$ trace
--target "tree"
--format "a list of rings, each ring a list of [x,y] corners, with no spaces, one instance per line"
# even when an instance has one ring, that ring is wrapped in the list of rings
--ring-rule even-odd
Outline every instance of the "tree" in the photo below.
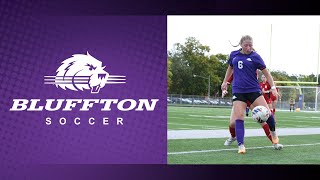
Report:
[[[271,75],[272,75],[274,80],[279,81],[289,81],[289,75],[284,71],[270,71]]]
[[[170,88],[172,84],[172,60],[168,59],[167,62],[168,70],[167,77],[168,75],[167,79],[168,77],[167,86],[167,90],[169,91]]]
[[[201,44],[200,42],[193,37],[186,38],[186,44],[181,44],[179,43],[175,44],[174,49],[168,52],[168,57],[169,61],[172,61],[172,79],[171,77],[172,83],[168,91],[170,93],[176,94],[177,93],[188,94],[192,94],[206,96],[208,92],[208,79],[205,79],[210,76],[210,84],[211,96],[213,93],[219,92],[223,77],[226,70],[226,66],[227,56],[222,54],[216,55],[209,55],[210,50],[209,46]],[[194,77],[192,75],[198,75],[206,78]]]
[[[221,93],[221,85],[223,80],[225,76],[226,71],[228,67],[228,63],[229,55],[227,55],[219,53],[214,56],[215,57],[217,58],[218,62],[216,62],[216,68],[214,69],[217,69],[216,72],[219,79],[218,79],[216,83],[216,87],[214,87],[215,93],[219,95],[220,97]],[[228,93],[227,96],[231,96],[231,93]]]
[[[208,90],[208,79],[205,79],[210,76],[210,96],[221,94],[220,86],[224,78],[228,63],[229,55],[222,54],[210,55],[210,47],[200,43],[195,37],[189,37],[184,44],[176,43],[173,49],[168,52],[168,93],[173,94],[196,95],[207,96]],[[315,74],[307,75],[289,75],[284,71],[270,71],[275,81],[293,81],[297,82],[298,80],[302,81],[315,82],[317,78]],[[291,90],[283,94],[283,99],[286,99],[290,96],[297,96],[299,89],[293,88]],[[312,92],[307,92],[308,95],[304,96],[305,101],[314,99]],[[296,86],[296,83],[277,83],[277,86]],[[193,75],[198,75],[206,78],[193,77]],[[226,95],[231,97],[231,92]],[[258,75],[262,75],[260,71]]]

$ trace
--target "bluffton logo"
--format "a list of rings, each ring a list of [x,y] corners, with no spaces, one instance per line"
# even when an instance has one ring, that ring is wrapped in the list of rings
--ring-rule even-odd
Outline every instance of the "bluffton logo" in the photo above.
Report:
[[[53,121],[58,121],[58,124],[63,125],[70,121],[76,125],[80,125],[81,119],[84,119],[77,114],[77,112],[88,112],[94,108],[103,112],[114,112],[114,109],[122,112],[133,111],[139,112],[144,111],[153,112],[159,99],[151,98],[153,99],[143,99],[145,98],[133,99],[128,98],[122,99],[113,98],[111,99],[82,99],[80,98],[72,99],[66,98],[48,99],[35,98],[29,99],[22,98],[20,99],[14,99],[10,111],[22,111],[37,112],[41,111],[52,114],[54,111],[69,112],[73,111],[76,116],[72,117],[66,115],[59,118],[55,117],[50,117],[48,113],[43,118],[48,126],[55,122]],[[100,89],[104,87],[108,84],[120,84],[126,83],[126,76],[118,75],[111,75],[107,72],[106,67],[102,66],[102,62],[92,56],[87,51],[87,54],[76,54],[69,58],[63,61],[56,71],[56,76],[44,76],[44,84],[54,85],[59,89],[76,91],[91,90],[91,93],[99,93]],[[93,116],[93,115],[86,120],[90,125],[94,125],[96,120],[100,119],[102,125],[109,125],[109,117]],[[116,116],[113,121],[111,120],[110,124],[119,125],[124,125],[124,117]],[[100,113],[104,115],[107,113]]]
[[[100,89],[104,87],[107,84],[118,84],[125,83],[126,76],[118,75],[111,75],[105,70],[106,66],[102,66],[102,62],[91,56],[88,51],[87,54],[75,54],[71,57],[63,61],[59,68],[56,71],[56,76],[44,76],[44,84],[52,84],[56,86],[65,90],[82,91],[91,89],[91,93],[99,93]]]

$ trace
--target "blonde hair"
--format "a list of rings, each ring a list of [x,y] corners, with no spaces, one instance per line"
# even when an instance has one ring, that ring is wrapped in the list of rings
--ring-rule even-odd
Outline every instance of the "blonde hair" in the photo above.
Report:
[[[242,36],[242,38],[240,40],[239,45],[241,45],[245,40],[249,40],[252,41],[253,40],[251,36],[247,35],[246,35]]]
[[[237,47],[242,44],[245,40],[249,40],[252,41],[253,40],[251,36],[249,35],[245,35],[241,37],[240,42],[236,45],[232,45],[230,41],[229,41],[231,45],[231,46],[236,47]]]

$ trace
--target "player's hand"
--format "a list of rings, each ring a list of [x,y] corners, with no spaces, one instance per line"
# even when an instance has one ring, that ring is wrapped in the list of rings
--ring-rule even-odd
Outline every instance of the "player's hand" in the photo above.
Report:
[[[273,95],[273,96],[278,97],[279,95],[277,91],[275,90],[277,89],[271,89],[271,91]]]
[[[222,98],[224,98],[224,96],[229,92],[227,90],[223,90],[222,93]]]
[[[227,82],[223,82],[221,86],[221,88],[222,92],[227,90],[228,83]]]

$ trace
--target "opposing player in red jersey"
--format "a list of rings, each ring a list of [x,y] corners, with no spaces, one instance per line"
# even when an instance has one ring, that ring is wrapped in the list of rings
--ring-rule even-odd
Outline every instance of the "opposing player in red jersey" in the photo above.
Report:
[[[236,140],[235,127],[235,123],[230,123],[232,124],[229,124],[229,130],[231,137],[226,140],[224,144],[224,145],[228,146],[232,144],[232,142]],[[269,126],[266,122],[262,122],[264,123],[260,123],[260,124],[269,140],[273,143],[271,133]],[[233,79],[233,72],[227,81],[227,84],[230,85]],[[251,105],[251,104],[248,100],[247,102],[247,109],[251,109],[252,111],[253,107]],[[225,91],[222,93],[222,97],[223,97],[229,92]],[[275,149],[278,149],[280,147],[275,147]],[[258,77],[258,71],[257,73],[257,79]],[[246,113],[247,115],[247,111],[246,109]],[[229,121],[231,122],[231,120]],[[282,148],[281,146],[280,148]],[[231,116],[230,117],[231,119]]]
[[[276,88],[276,92],[277,91],[279,96],[275,96],[271,93],[270,92],[270,97],[272,105],[273,111],[272,110],[273,115],[275,115],[276,109],[276,105],[279,98],[280,100],[281,96],[281,95],[279,91],[279,88]]]
[[[269,92],[271,91],[271,87],[270,85],[267,81],[266,77],[263,74],[261,77],[260,87],[264,97],[267,103],[272,114],[273,114],[273,110],[271,96],[270,94],[273,94]]]

